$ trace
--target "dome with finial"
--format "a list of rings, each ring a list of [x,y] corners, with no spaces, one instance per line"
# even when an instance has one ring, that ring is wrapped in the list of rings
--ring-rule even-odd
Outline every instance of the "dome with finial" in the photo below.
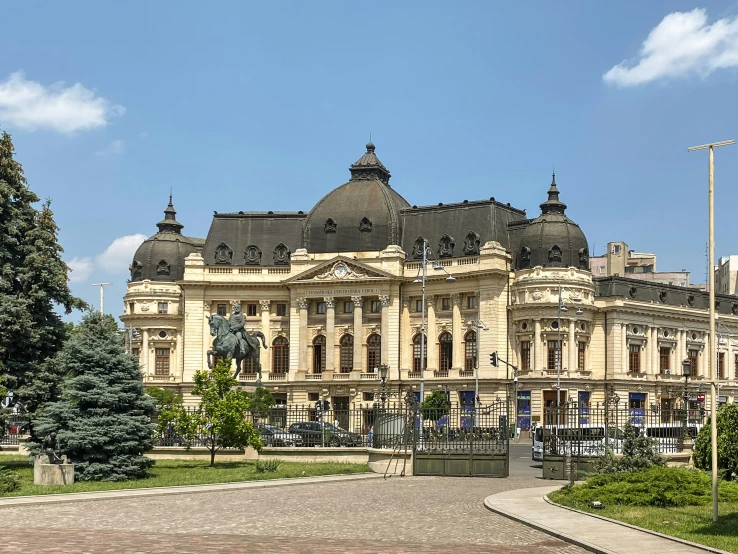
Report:
[[[170,194],[168,205],[164,211],[164,219],[157,224],[159,232],[146,240],[139,247],[129,268],[132,282],[148,279],[154,281],[174,281],[182,279],[184,275],[184,260],[189,254],[201,251],[204,243],[203,239],[184,236],[181,232],[184,226],[176,220],[176,214]]]
[[[551,184],[548,191],[548,199],[540,205],[541,215],[530,223],[525,229],[521,236],[515,264],[517,269],[526,269],[538,266],[549,267],[573,267],[589,271],[589,253],[587,240],[583,232],[578,225],[565,215],[566,205],[559,198],[559,192],[553,172]]]
[[[317,203],[310,212],[304,223],[304,246],[310,252],[380,251],[390,245],[399,245],[401,241],[401,221],[399,210],[410,206],[406,200],[389,186],[391,174],[377,157],[375,145],[370,141],[366,146],[366,152],[349,168],[351,176],[349,181],[330,192]]]

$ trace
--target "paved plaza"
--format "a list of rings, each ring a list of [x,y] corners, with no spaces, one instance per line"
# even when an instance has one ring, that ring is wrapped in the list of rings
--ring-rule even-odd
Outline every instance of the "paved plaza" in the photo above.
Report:
[[[160,553],[279,552],[324,553],[354,552],[399,553],[423,551],[481,553],[580,553],[584,550],[491,512],[483,505],[484,497],[501,491],[542,485],[542,481],[526,476],[504,479],[399,477],[239,490],[1,507],[0,552],[103,552]]]

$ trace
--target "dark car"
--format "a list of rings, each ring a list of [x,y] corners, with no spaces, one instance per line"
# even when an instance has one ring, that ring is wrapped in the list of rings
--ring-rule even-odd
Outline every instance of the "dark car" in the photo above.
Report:
[[[264,446],[280,447],[293,446],[302,446],[303,442],[303,439],[301,435],[286,431],[275,426],[263,424],[258,427],[261,436],[262,442]]]
[[[313,422],[299,422],[292,424],[289,428],[289,432],[301,436],[305,446],[322,446],[322,445],[334,447],[345,446],[351,447],[364,446],[364,441],[361,435],[346,431],[329,423]]]

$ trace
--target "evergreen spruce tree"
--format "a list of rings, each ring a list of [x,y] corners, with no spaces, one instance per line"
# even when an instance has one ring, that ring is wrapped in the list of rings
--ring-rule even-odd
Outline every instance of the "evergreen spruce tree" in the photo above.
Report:
[[[56,359],[68,376],[62,386],[60,400],[46,405],[34,423],[40,437],[56,431],[61,448],[75,465],[76,479],[84,481],[118,481],[146,477],[148,468],[154,463],[143,454],[152,447],[154,427],[149,420],[155,412],[155,400],[146,394],[137,358],[125,352],[123,338],[112,316],[103,316],[96,311],[85,316]],[[39,444],[31,445],[38,450]]]
[[[71,294],[68,284],[68,267],[61,258],[62,250],[57,241],[58,230],[48,200],[38,209],[33,206],[40,199],[29,189],[21,166],[14,158],[14,149],[10,135],[4,132],[0,136],[0,377],[3,387],[14,393],[14,399],[30,412],[35,412],[41,404],[54,399],[61,375],[44,366],[61,348],[67,334],[67,328],[54,308],[59,305],[66,313],[86,307],[84,302]]]

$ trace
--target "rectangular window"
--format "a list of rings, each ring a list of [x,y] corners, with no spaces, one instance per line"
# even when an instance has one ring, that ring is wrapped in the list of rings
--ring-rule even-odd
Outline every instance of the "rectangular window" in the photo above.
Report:
[[[310,402],[314,402],[319,400],[319,393],[317,392],[309,392],[308,395],[308,399]]]
[[[561,346],[559,341],[548,341],[548,361],[547,368],[550,370],[555,370],[559,371],[561,368]]]
[[[659,366],[661,375],[664,374],[666,370],[670,369],[670,347],[662,347],[659,349],[660,355],[660,364]]]
[[[283,317],[287,315],[287,305],[285,304],[277,304],[276,309],[276,315],[279,317]]]
[[[158,313],[161,314],[167,314],[168,312],[168,303],[164,302],[159,302],[158,305]]]
[[[698,376],[698,359],[699,351],[691,348],[688,352],[688,358],[691,364],[691,373],[692,377]]]
[[[473,295],[471,295],[467,297],[467,308],[470,309],[476,309],[477,307],[477,297]]]
[[[257,316],[257,305],[255,304],[247,304],[247,316],[252,317]]]
[[[607,269],[603,266],[600,266],[599,271],[600,274],[605,274],[606,270]]]
[[[724,369],[724,363],[725,353],[723,352],[719,352],[718,354],[717,365],[717,379],[723,379],[725,378]]]
[[[155,351],[155,375],[160,376],[168,376],[170,372],[170,349],[166,348],[157,348]]]
[[[582,342],[578,342],[577,347],[577,369],[580,371],[585,371],[586,369],[585,361],[586,343]]]
[[[130,314],[134,314],[135,310],[135,302],[130,302],[129,305],[129,312]]]
[[[227,305],[225,304],[217,304],[217,315],[219,315],[225,317],[227,314]]]
[[[640,373],[640,360],[641,346],[637,344],[630,344],[629,347],[629,371],[632,373]]]
[[[416,300],[415,311],[418,312],[418,313],[423,311],[422,300],[423,299],[418,299]]]
[[[441,310],[446,311],[450,310],[451,308],[451,301],[450,297],[443,297],[441,301]]]
[[[381,311],[381,302],[378,300],[372,300],[371,302],[370,309],[371,313],[380,313]]]
[[[344,301],[344,313],[353,313],[354,309],[354,305],[353,301]]]
[[[136,357],[139,358],[140,358],[140,349],[138,348],[134,348],[131,350],[131,354]]]
[[[363,392],[363,400],[369,402],[374,401],[374,393],[372,392]]]
[[[326,313],[326,309],[327,307],[326,302],[318,302],[316,308],[316,313],[319,314],[324,314]]]
[[[530,363],[531,349],[531,345],[530,341],[521,341],[521,370],[531,370]]]

